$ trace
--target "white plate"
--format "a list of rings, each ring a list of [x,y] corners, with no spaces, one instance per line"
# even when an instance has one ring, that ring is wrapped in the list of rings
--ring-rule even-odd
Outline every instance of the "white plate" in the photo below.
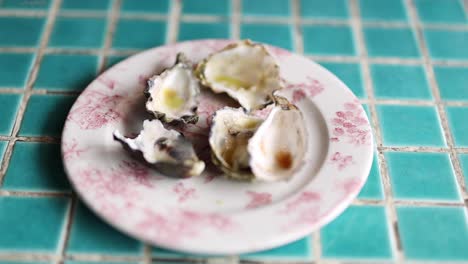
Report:
[[[167,178],[133,160],[112,137],[112,133],[116,128],[128,134],[140,132],[142,120],[149,117],[145,112],[143,91],[148,77],[173,64],[177,52],[185,52],[191,60],[197,61],[231,42],[227,40],[203,40],[175,44],[151,49],[131,57],[109,69],[90,84],[77,100],[69,114],[62,136],[62,152],[66,171],[76,191],[90,208],[106,221],[118,229],[134,237],[164,248],[202,254],[237,254],[273,248],[298,239],[329,222],[344,210],[356,196],[367,178],[372,160],[373,146],[370,126],[364,111],[356,98],[342,82],[322,67],[306,58],[275,47],[267,46],[272,54],[277,58],[284,83],[283,95],[289,98],[303,111],[308,132],[308,149],[305,166],[291,181],[274,183],[247,183],[230,181],[219,176],[217,170],[210,166],[204,175],[189,179],[177,179]],[[216,96],[204,91],[199,108],[201,117],[197,125],[188,127],[184,134],[196,143],[197,150],[204,159],[208,158],[207,134],[210,117],[214,110],[232,102],[224,96]]]

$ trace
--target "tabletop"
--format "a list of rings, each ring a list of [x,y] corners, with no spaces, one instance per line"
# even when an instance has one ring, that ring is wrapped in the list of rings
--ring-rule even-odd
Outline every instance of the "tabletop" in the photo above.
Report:
[[[468,166],[468,0],[327,0],[135,0],[0,0],[0,263],[290,263],[384,263],[425,262],[444,263],[456,261],[468,262],[467,180]],[[142,50],[167,43],[202,38],[250,39],[279,46],[307,56],[333,72],[349,86],[364,106],[372,123],[376,146],[374,162],[367,183],[353,204],[334,221],[307,237],[280,248],[238,256],[216,257],[189,255],[156,248],[123,235],[100,220],[83,205],[72,191],[64,173],[60,155],[60,135],[67,112],[78,95],[94,77],[115,63]]]

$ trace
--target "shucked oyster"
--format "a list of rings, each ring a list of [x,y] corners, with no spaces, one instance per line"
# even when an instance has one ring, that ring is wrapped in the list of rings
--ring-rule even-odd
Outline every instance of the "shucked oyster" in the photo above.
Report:
[[[250,162],[250,167],[256,178],[263,181],[274,181],[290,179],[302,166],[307,148],[307,136],[304,119],[300,110],[294,105],[289,103],[286,98],[275,96],[275,106],[249,142],[248,147],[248,151],[251,157]]]
[[[222,50],[213,54],[198,64],[196,74],[200,79],[202,84],[209,87],[216,93],[220,93],[224,92],[236,100],[248,111],[262,107],[271,101],[271,94],[276,90],[280,89],[280,84],[279,69],[274,59],[268,52],[265,47],[259,44],[254,44],[247,40],[241,42],[229,45]]]
[[[143,161],[163,174],[174,177],[181,178],[185,178],[198,175],[204,170],[205,166],[204,162],[199,160],[195,153],[192,144],[177,131],[165,129],[160,120],[155,119],[151,121],[147,120],[143,121],[143,129],[136,138],[128,138],[123,136],[119,131],[115,131],[113,135],[115,140],[119,141],[123,146],[127,150],[135,156]]]
[[[246,180],[272,181],[287,180],[291,178],[303,164],[307,146],[307,139],[305,126],[302,114],[297,107],[289,103],[285,98],[275,97],[276,104],[265,120],[247,114],[239,109],[225,108],[216,112],[209,141],[213,154],[215,163],[231,178]]]
[[[237,179],[249,179],[253,178],[249,165],[250,156],[247,150],[247,145],[249,140],[253,135],[263,120],[257,117],[246,114],[241,108],[237,109],[226,107],[216,112],[213,118],[213,123],[209,140],[212,151],[213,158],[213,162],[221,168],[229,177]]]
[[[164,122],[176,122],[180,121],[184,123],[196,123],[198,119],[196,112],[198,103],[197,98],[200,92],[199,83],[193,72],[191,63],[185,58],[184,54],[180,53],[177,56],[175,65],[165,71],[159,75],[155,75],[148,80],[148,86],[146,92],[148,99],[146,103],[146,109]]]

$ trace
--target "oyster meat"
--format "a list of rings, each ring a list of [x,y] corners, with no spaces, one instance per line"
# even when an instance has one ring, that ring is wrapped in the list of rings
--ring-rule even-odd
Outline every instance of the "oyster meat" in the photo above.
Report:
[[[213,161],[226,173],[228,177],[241,180],[276,181],[288,180],[303,166],[307,145],[307,135],[304,121],[301,111],[294,105],[289,103],[286,98],[275,96],[275,106],[265,120],[261,118],[245,113],[242,109],[225,108],[217,111],[214,117],[209,140],[213,155]]]
[[[173,122],[196,123],[198,119],[196,112],[198,104],[198,96],[200,92],[199,83],[193,72],[192,66],[183,53],[178,53],[175,65],[158,75],[151,77],[148,81],[148,86],[145,92],[148,98],[146,105],[147,111],[154,114],[156,118],[168,123]]]
[[[212,150],[212,154],[213,162],[225,173],[231,178],[244,180],[248,180],[253,178],[249,165],[250,157],[247,148],[248,142],[262,122],[262,119],[245,113],[240,107],[238,109],[226,107],[217,111],[214,116],[209,141],[210,146]]]
[[[242,107],[249,111],[260,108],[271,102],[271,96],[273,92],[280,89],[280,83],[279,68],[276,63],[274,58],[270,55],[264,46],[260,44],[255,44],[247,40],[229,45],[220,51],[209,56],[198,64],[195,72],[203,85],[210,87],[213,92],[218,93],[224,92],[239,102]]]
[[[128,138],[124,136],[118,131],[114,131],[113,136],[115,140],[120,142],[126,150],[127,150],[137,158],[141,160],[161,173],[170,176],[180,178],[187,178],[201,174],[205,167],[204,162],[198,159],[191,143],[180,133],[174,130],[166,129],[163,125],[160,120],[155,119],[150,121],[146,119],[143,123],[143,128],[138,136],[134,138]]]

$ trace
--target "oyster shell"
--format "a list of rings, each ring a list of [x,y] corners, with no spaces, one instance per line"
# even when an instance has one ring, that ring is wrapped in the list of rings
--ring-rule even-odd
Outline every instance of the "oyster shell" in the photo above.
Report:
[[[183,53],[178,53],[176,60],[175,65],[158,75],[151,77],[148,81],[148,86],[145,92],[148,98],[146,105],[147,111],[154,114],[156,118],[168,123],[172,122],[195,123],[199,120],[196,113],[198,102],[197,98],[200,92],[199,83],[193,72],[192,66]]]
[[[205,167],[204,162],[198,159],[191,143],[180,133],[174,130],[169,130],[164,127],[160,120],[155,119],[150,121],[146,119],[143,123],[143,128],[140,133],[136,138],[128,138],[124,136],[118,131],[114,131],[113,136],[115,140],[121,143],[124,148],[136,157],[163,174],[174,177],[181,178],[187,178],[201,174]]]
[[[250,156],[247,150],[247,146],[249,141],[263,120],[262,119],[245,113],[241,108],[236,109],[234,108],[226,107],[217,111],[214,116],[209,139],[209,143],[212,150],[212,160],[228,177],[236,179],[245,180],[253,179],[253,175],[249,167]]]
[[[250,155],[250,160],[249,165],[256,179],[263,181],[271,181],[288,180],[302,167],[307,149],[307,134],[304,119],[300,110],[283,97],[275,96],[275,106],[250,140],[247,147]]]
[[[273,92],[280,89],[280,83],[279,68],[276,63],[274,58],[270,55],[264,46],[260,44],[255,44],[247,40],[229,45],[220,51],[212,54],[198,64],[195,73],[204,85],[211,88],[215,93],[220,93],[224,92],[239,102],[243,108],[249,111],[260,108],[271,102],[271,96]]]

